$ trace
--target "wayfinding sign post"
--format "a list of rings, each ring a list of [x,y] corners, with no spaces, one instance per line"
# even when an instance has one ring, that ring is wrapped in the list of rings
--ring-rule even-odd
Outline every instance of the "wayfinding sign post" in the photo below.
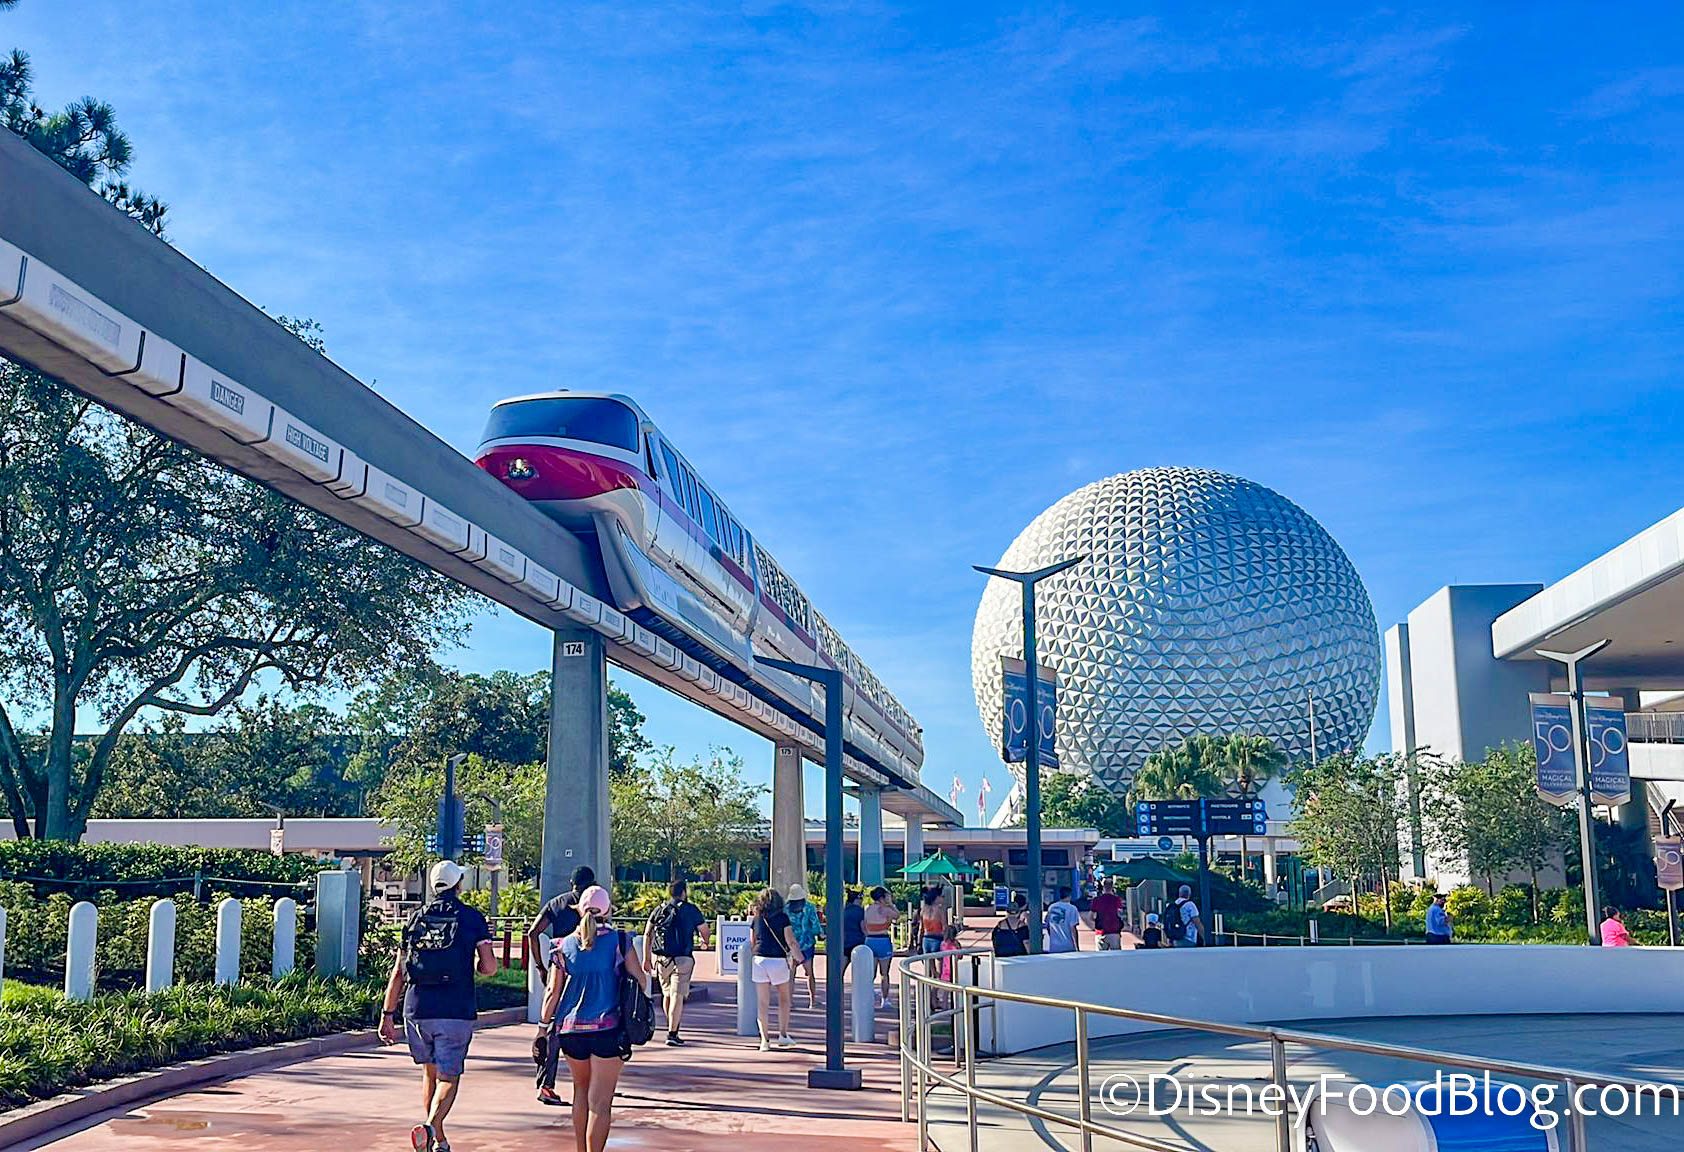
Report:
[[[1136,808],[1137,835],[1170,837],[1177,835],[1194,837],[1198,844],[1199,866],[1199,910],[1207,926],[1215,920],[1210,900],[1209,841],[1212,836],[1236,836],[1267,835],[1266,803],[1258,798],[1200,798],[1191,800],[1139,801]]]

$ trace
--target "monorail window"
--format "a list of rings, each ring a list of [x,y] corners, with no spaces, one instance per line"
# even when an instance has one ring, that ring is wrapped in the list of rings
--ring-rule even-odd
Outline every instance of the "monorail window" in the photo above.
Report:
[[[704,488],[699,488],[699,494],[701,499],[702,517],[702,523],[707,534],[717,542],[720,538],[717,522],[715,506],[710,493]]]
[[[497,405],[490,413],[483,440],[538,436],[580,440],[634,452],[639,451],[639,426],[636,414],[624,404],[613,399],[563,396],[538,398]]]
[[[662,460],[665,466],[666,477],[673,492],[682,504],[683,500],[683,485],[680,477],[681,471],[675,455],[672,450],[666,443],[662,442],[661,447]]]

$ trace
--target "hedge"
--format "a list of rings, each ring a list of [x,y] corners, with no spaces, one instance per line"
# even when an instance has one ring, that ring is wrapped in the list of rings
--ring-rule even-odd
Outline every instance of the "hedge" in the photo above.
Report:
[[[75,844],[59,841],[24,840],[0,842],[0,878],[27,884],[38,899],[59,892],[74,900],[92,899],[102,890],[120,892],[123,897],[168,896],[192,889],[195,878],[202,878],[201,893],[238,896],[285,895],[292,887],[305,894],[317,872],[337,867],[332,861],[314,859],[300,854],[279,856],[255,850],[214,849],[147,844]]]

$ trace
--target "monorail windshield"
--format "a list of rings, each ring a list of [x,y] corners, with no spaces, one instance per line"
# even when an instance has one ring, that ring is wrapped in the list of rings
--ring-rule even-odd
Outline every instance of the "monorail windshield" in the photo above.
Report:
[[[540,436],[586,441],[635,452],[640,449],[638,417],[624,404],[613,399],[581,397],[545,397],[499,404],[492,409],[482,440]]]

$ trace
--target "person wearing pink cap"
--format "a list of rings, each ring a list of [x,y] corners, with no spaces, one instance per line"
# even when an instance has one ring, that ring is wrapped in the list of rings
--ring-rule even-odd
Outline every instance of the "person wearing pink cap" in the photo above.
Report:
[[[628,977],[644,986],[649,982],[628,933],[609,927],[610,897],[606,889],[593,885],[580,894],[577,904],[580,919],[577,928],[552,944],[551,968],[540,1024],[552,1033],[548,1059],[564,1056],[574,1085],[572,1116],[577,1152],[603,1152],[612,1122],[612,1104],[623,1063],[631,1057],[631,1045],[620,1012],[622,981]]]

